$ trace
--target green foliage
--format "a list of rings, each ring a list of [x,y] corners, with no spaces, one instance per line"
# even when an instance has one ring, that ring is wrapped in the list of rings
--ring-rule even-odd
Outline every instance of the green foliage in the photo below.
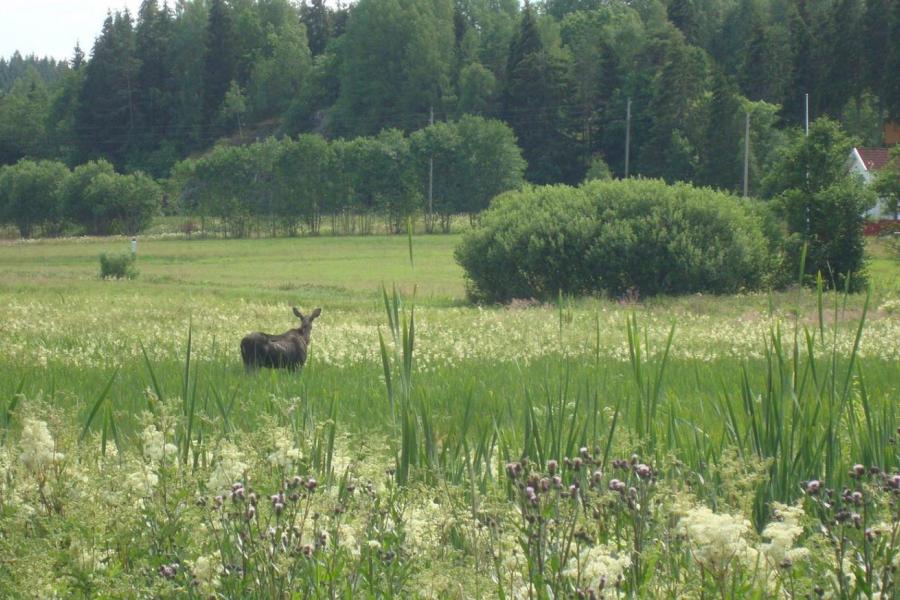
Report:
[[[616,297],[626,292],[645,295],[705,292],[724,293],[760,288],[770,281],[776,263],[763,230],[763,220],[747,202],[709,189],[698,189],[684,184],[669,186],[655,180],[631,180],[623,181],[592,181],[577,189],[563,186],[530,188],[501,195],[483,215],[479,227],[466,234],[455,255],[466,271],[472,297],[490,301],[506,301],[517,298],[552,298],[560,291],[569,294],[607,293]]]
[[[897,219],[900,212],[900,149],[894,148],[891,154],[891,163],[877,174],[873,187],[879,198],[882,208],[885,212],[893,214],[893,218]]]
[[[95,43],[91,59],[85,67],[84,81],[79,94],[75,130],[79,152],[84,159],[104,158],[120,167],[134,147],[136,130],[136,104],[134,82],[139,64],[135,54],[135,36],[131,16],[127,13],[107,14],[100,36]]]
[[[122,175],[106,172],[98,172],[84,189],[82,203],[90,206],[91,216],[88,227],[92,233],[103,235],[114,233],[129,235],[135,235],[150,225],[152,218],[158,214],[162,195],[161,188],[153,179],[141,173]]]
[[[102,253],[99,258],[100,262],[100,277],[103,279],[134,279],[138,276],[138,272],[135,266],[136,258],[133,254],[126,252],[125,253],[113,254]]]
[[[50,98],[46,85],[35,70],[31,68],[13,83],[8,93],[0,95],[0,165],[14,163],[25,157],[38,157],[47,155],[49,150],[46,146],[46,119],[50,106]]]
[[[421,189],[427,189],[430,162],[433,158],[433,182],[434,212],[441,217],[443,229],[448,231],[450,216],[463,213],[473,215],[487,208],[489,202],[495,195],[520,186],[525,165],[511,129],[502,122],[468,115],[455,122],[440,123],[418,131],[410,136],[411,149],[417,168]]]
[[[0,170],[0,221],[15,224],[23,238],[31,237],[37,227],[42,227],[45,234],[53,234],[58,232],[63,219],[63,190],[70,171],[60,162],[23,160],[14,165],[5,167]]]
[[[784,218],[791,237],[788,244],[788,251],[791,268],[795,273],[800,270],[804,246],[806,250],[805,272],[807,284],[814,282],[817,274],[821,274],[828,284],[842,289],[847,285],[853,290],[863,290],[866,284],[864,242],[862,231],[865,212],[875,204],[875,195],[858,176],[847,172],[846,161],[852,142],[841,130],[837,123],[823,118],[811,124],[808,138],[799,133],[788,146],[768,181],[769,191],[778,194],[774,200],[776,209]]]

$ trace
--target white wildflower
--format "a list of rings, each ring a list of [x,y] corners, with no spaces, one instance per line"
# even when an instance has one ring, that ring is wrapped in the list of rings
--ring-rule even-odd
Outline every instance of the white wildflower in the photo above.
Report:
[[[208,597],[215,594],[215,590],[219,584],[219,574],[221,570],[220,561],[217,555],[204,556],[197,558],[191,565],[191,569],[198,586],[203,596]]]
[[[631,565],[631,558],[626,554],[619,554],[614,550],[605,546],[593,546],[582,551],[578,557],[570,559],[564,571],[565,575],[577,581],[582,585],[593,587],[602,588],[614,585],[622,577]]]
[[[761,545],[760,550],[772,566],[780,565],[785,559],[795,562],[807,556],[810,552],[805,548],[794,548],[794,543],[803,532],[801,521],[804,515],[803,509],[799,507],[790,507],[776,503],[775,510],[780,519],[769,523],[762,532],[762,536],[770,541]]]
[[[225,442],[220,449],[214,468],[208,480],[208,487],[211,492],[216,493],[223,493],[231,489],[232,484],[242,479],[243,475],[247,468],[247,464],[243,460],[244,458],[239,449],[229,442]]]
[[[302,457],[300,450],[293,445],[286,435],[282,436],[278,436],[275,440],[275,450],[269,455],[267,460],[274,466],[286,469],[290,469],[300,461]]]
[[[714,570],[723,570],[734,560],[750,562],[755,554],[748,544],[744,536],[750,532],[750,522],[741,517],[727,514],[717,514],[703,505],[689,511],[679,522],[679,528],[688,539],[694,558],[705,567]]]
[[[141,467],[136,471],[128,475],[126,480],[126,484],[131,493],[141,497],[145,497],[150,496],[158,483],[158,476],[151,470]]]
[[[156,429],[153,425],[146,427],[142,433],[142,441],[144,458],[151,461],[160,462],[167,458],[172,458],[176,456],[177,450],[176,445],[166,442],[164,433]]]
[[[433,552],[441,546],[442,529],[448,514],[440,505],[427,497],[424,502],[415,505],[407,509],[403,516],[403,521],[406,541],[415,553],[424,553]]]
[[[21,439],[22,452],[19,460],[31,471],[36,473],[53,464],[63,459],[64,455],[55,451],[55,444],[46,422],[33,419],[25,419]]]

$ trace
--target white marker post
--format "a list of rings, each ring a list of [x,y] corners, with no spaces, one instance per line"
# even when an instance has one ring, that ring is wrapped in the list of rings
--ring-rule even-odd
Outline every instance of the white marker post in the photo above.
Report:
[[[131,240],[131,253],[133,257],[136,257],[137,249],[137,241],[135,236]]]

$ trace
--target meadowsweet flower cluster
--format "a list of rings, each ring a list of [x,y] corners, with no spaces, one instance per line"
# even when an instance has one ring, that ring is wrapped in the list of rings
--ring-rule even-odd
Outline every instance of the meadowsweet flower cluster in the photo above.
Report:
[[[46,422],[26,417],[24,421],[20,443],[21,452],[19,458],[26,468],[33,472],[38,473],[56,464],[64,458],[63,454],[56,451],[56,445]]]
[[[734,562],[743,563],[752,562],[755,557],[747,538],[751,530],[751,523],[744,517],[727,514],[717,514],[705,506],[697,506],[689,511],[679,522],[679,530],[687,539],[693,557],[701,567],[716,573],[725,572]]]

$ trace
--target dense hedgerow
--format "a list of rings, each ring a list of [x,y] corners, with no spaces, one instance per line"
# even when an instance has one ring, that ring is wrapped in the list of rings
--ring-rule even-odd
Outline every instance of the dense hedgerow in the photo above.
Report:
[[[474,299],[497,301],[528,297],[553,297],[559,293],[620,295],[631,290],[643,295],[696,293],[729,293],[769,285],[779,270],[776,231],[762,207],[722,192],[680,184],[669,186],[660,180],[592,181],[578,188],[564,186],[534,187],[501,195],[484,214],[479,226],[466,235],[456,252],[457,261],[464,267]]]

